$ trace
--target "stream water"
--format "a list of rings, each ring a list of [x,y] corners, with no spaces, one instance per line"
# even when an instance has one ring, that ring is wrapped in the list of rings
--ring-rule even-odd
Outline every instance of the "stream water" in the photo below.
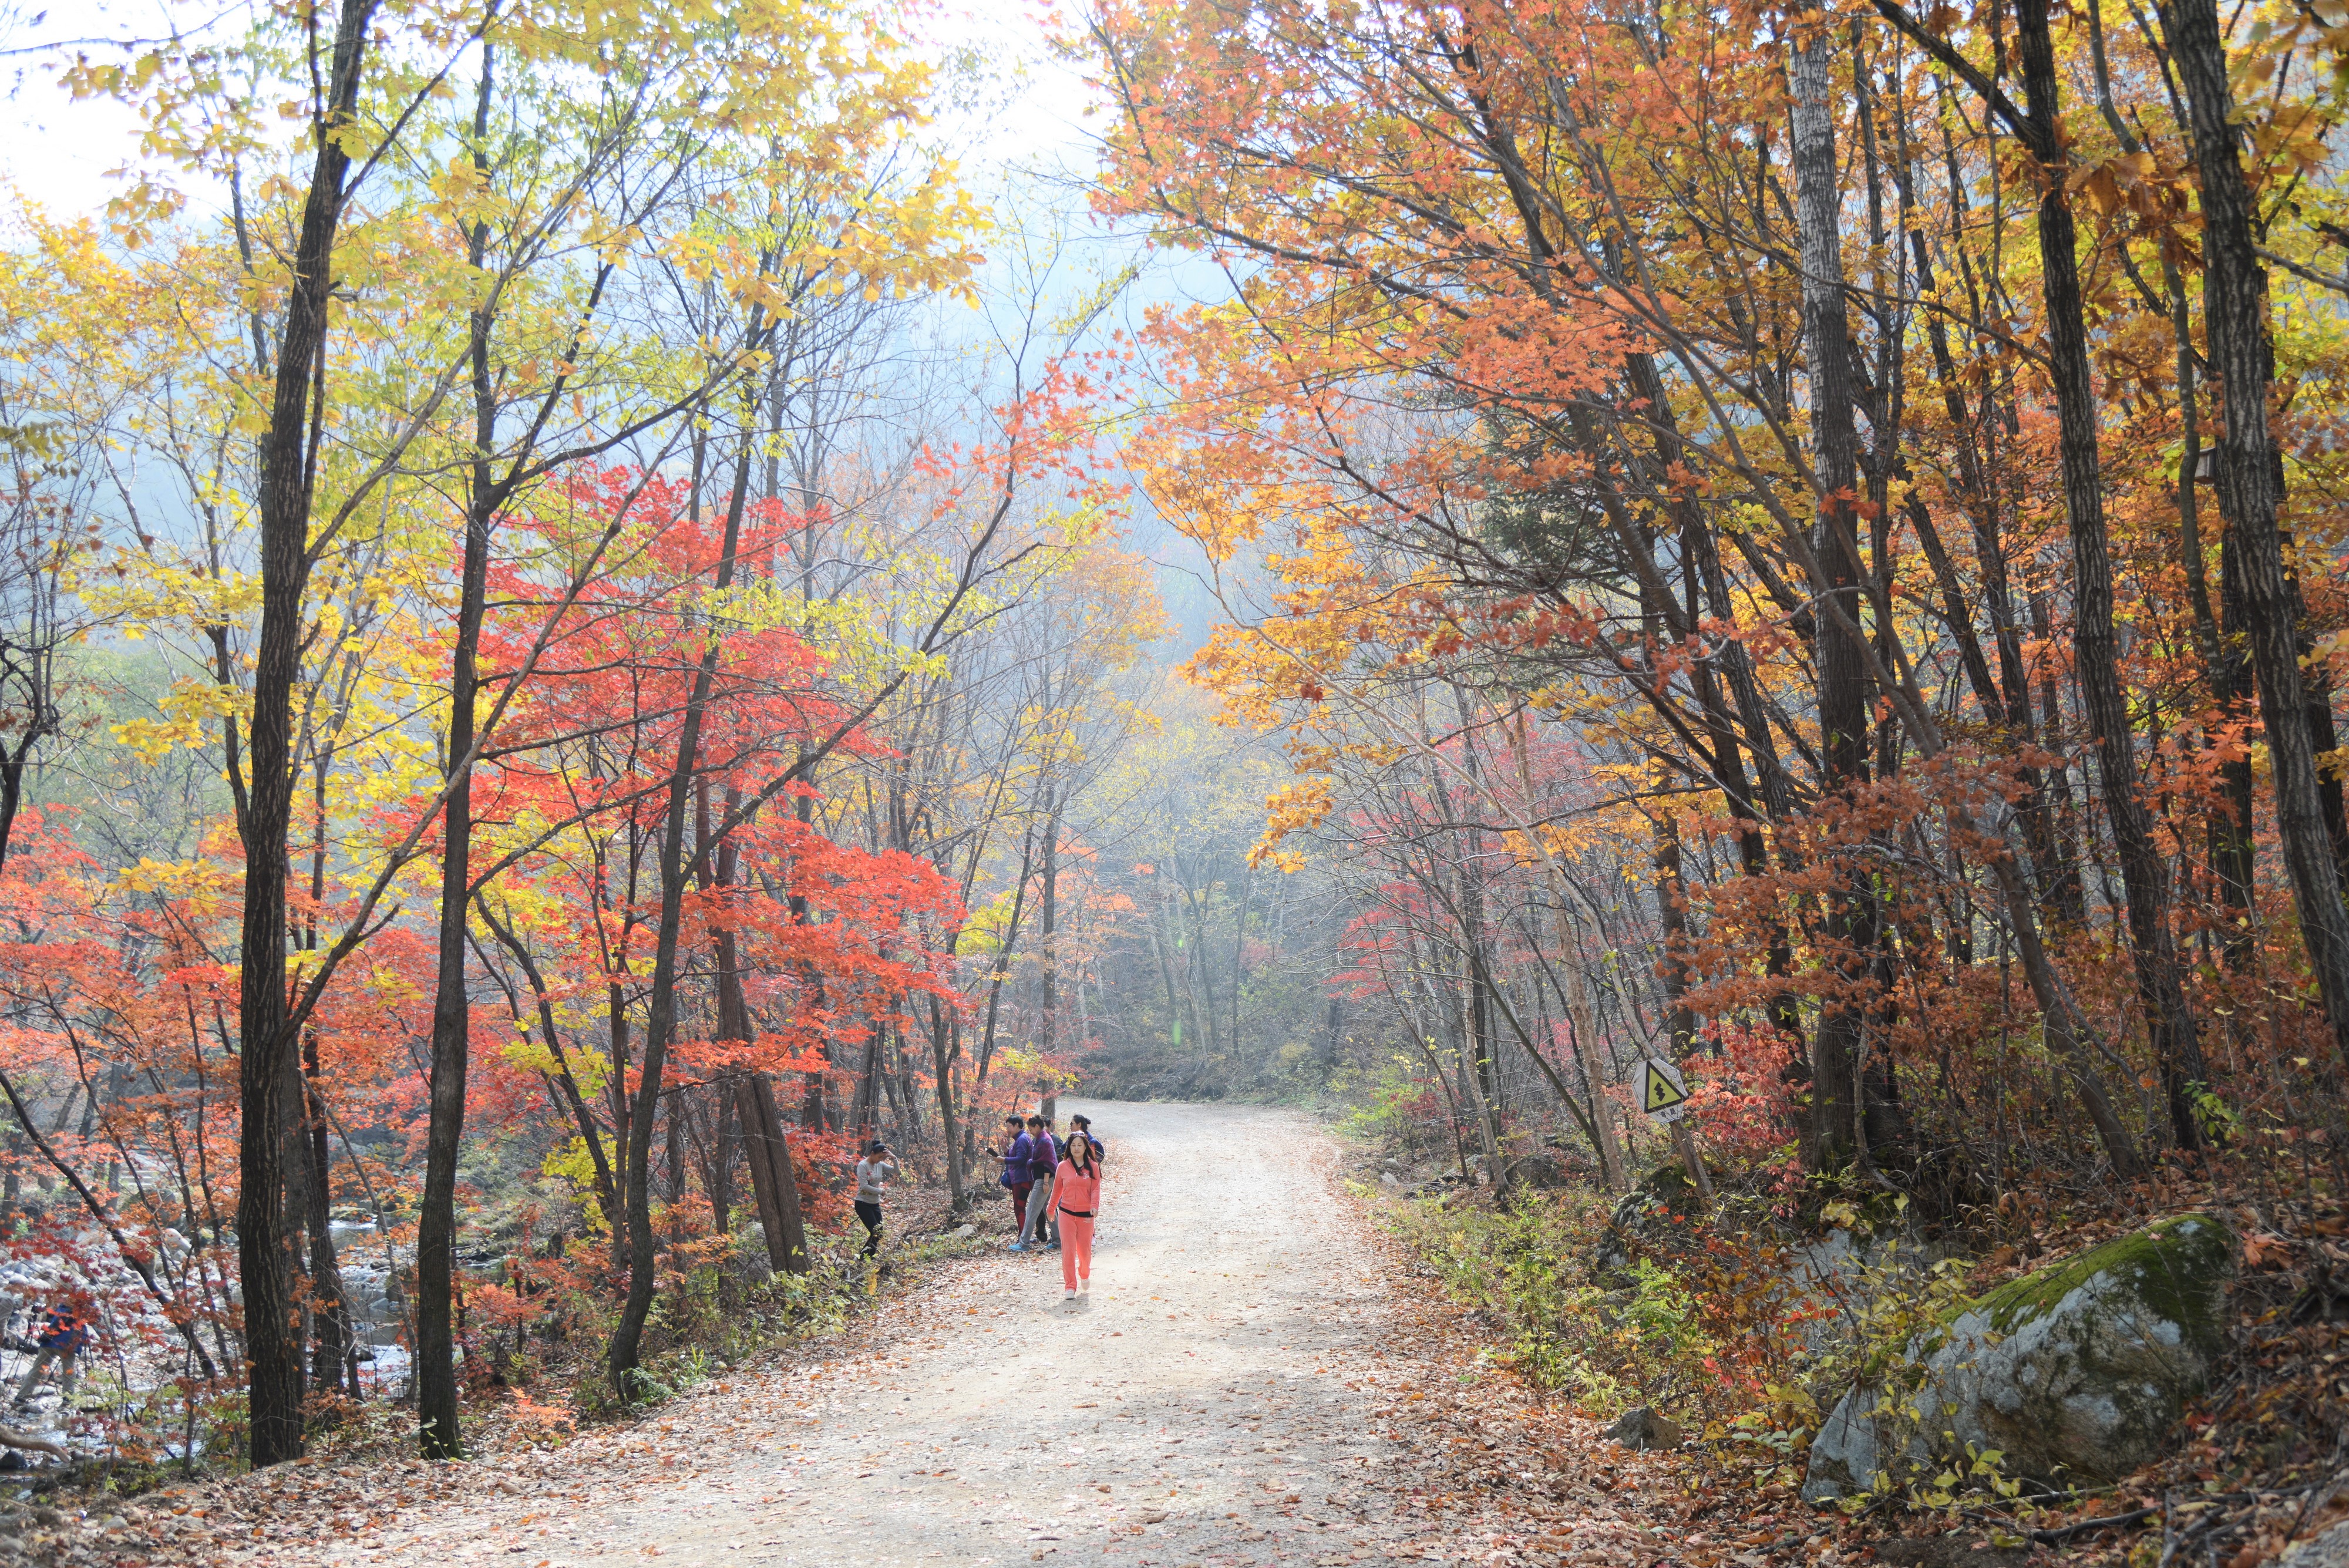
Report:
[[[110,1239],[94,1232],[76,1240],[85,1262],[52,1254],[0,1259],[0,1424],[94,1455],[108,1451],[108,1416],[143,1410],[146,1422],[169,1426],[170,1416],[156,1423],[155,1401],[179,1404],[174,1381],[188,1371],[183,1352],[144,1285],[115,1255]],[[392,1266],[409,1260],[388,1253],[376,1221],[362,1217],[330,1221],[357,1349],[354,1369],[359,1393],[371,1398],[397,1397],[407,1385],[410,1366],[400,1304],[392,1293]],[[75,1362],[70,1389],[63,1382],[64,1367],[54,1360],[21,1403],[16,1396],[36,1359],[47,1311],[68,1292],[88,1292],[102,1303],[102,1320],[90,1345]],[[163,1243],[176,1263],[191,1258],[183,1240],[171,1231]],[[0,1449],[0,1470],[26,1465],[26,1457]],[[167,1454],[179,1458],[178,1445],[166,1444]]]

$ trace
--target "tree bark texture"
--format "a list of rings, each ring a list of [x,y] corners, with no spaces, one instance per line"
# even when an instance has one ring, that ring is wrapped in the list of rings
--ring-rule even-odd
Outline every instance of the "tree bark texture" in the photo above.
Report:
[[[1848,319],[1839,235],[1841,219],[1829,31],[1822,15],[1800,13],[1789,65],[1791,150],[1799,236],[1816,485],[1821,503],[1813,551],[1822,577],[1813,589],[1838,603],[1845,614],[1821,617],[1816,640],[1826,795],[1866,786],[1868,778],[1868,657],[1858,639],[1860,602],[1857,523],[1859,441],[1854,417]],[[1839,1170],[1857,1154],[1857,1065],[1868,1013],[1864,999],[1829,995],[1824,999],[1813,1048],[1812,1102],[1806,1161],[1813,1169]],[[1879,941],[1879,921],[1873,890],[1857,882],[1833,901],[1826,923],[1836,962],[1853,984],[1864,984],[1868,957]]]
[[[455,1189],[466,1103],[471,1019],[466,965],[471,890],[471,784],[476,737],[479,647],[484,618],[492,534],[500,496],[491,472],[490,455],[496,438],[497,404],[489,350],[492,318],[486,305],[471,312],[469,355],[475,429],[462,546],[459,608],[451,650],[449,722],[445,743],[442,856],[435,995],[430,1049],[426,1168],[419,1215],[416,1376],[419,1446],[426,1458],[451,1459],[462,1456],[454,1349]],[[476,168],[483,169],[494,57],[484,43],[474,125]],[[478,270],[485,255],[486,223],[476,223],[469,233],[470,260]]]
[[[2349,924],[2327,827],[2300,661],[2298,601],[2277,520],[2279,455],[2269,420],[2270,355],[2265,319],[2266,273],[2255,251],[2253,196],[2241,165],[2223,36],[2214,0],[2166,0],[2159,9],[2173,64],[2187,93],[2202,192],[2205,307],[2210,359],[2225,395],[2218,469],[2222,508],[2235,545],[2247,636],[2271,761],[2279,836],[2319,994],[2344,1063],[2349,1064]]]
[[[737,1104],[746,1159],[771,1266],[779,1272],[804,1275],[810,1269],[803,1219],[792,1164],[771,1077],[761,1071],[737,1077]]]
[[[2105,798],[2122,868],[2135,976],[2151,1044],[2160,1064],[2174,1139],[2190,1148],[2201,1141],[2192,1087],[2208,1080],[2196,1026],[2184,995],[2170,913],[2167,867],[2154,836],[2134,752],[2133,728],[2118,670],[2110,551],[2104,516],[2095,396],[2091,377],[2075,226],[2057,130],[2058,81],[2045,0],[2018,0],[2018,41],[2034,153],[2043,167],[2038,218],[2051,377],[2058,405],[2060,450],[2075,577],[2074,661],[2089,723],[2094,730]]]
[[[262,621],[254,659],[247,749],[249,778],[238,825],[246,865],[240,940],[240,1190],[237,1224],[246,1344],[251,1463],[258,1469],[298,1457],[303,1450],[303,1347],[294,1262],[299,1237],[286,1227],[287,1133],[297,1116],[297,1040],[290,1031],[286,983],[288,843],[295,784],[293,696],[299,678],[305,595],[312,563],[308,535],[317,432],[311,418],[325,357],[335,247],[351,158],[337,131],[354,113],[373,0],[343,0],[336,19],[327,93],[316,126],[314,163],[296,242],[265,435],[261,442],[258,505]]]

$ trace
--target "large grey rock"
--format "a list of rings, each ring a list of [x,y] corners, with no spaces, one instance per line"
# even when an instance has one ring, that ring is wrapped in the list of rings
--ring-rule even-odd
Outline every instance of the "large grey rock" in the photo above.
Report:
[[[2223,1345],[2221,1303],[2236,1255],[2236,1240],[2222,1221],[2197,1214],[2150,1227],[2020,1279],[1970,1303],[1946,1327],[1911,1342],[1898,1364],[1844,1396],[1813,1443],[1803,1495],[1814,1502],[1893,1484],[1992,1449],[2002,1454],[2004,1473],[2054,1484],[2114,1481],[2162,1452],[2188,1402],[2205,1389]]]
[[[1786,1271],[1777,1286],[1777,1299],[1786,1317],[1797,1321],[1806,1349],[1814,1358],[1831,1355],[1855,1345],[1863,1330],[1867,1303],[1889,1292],[1915,1292],[1930,1279],[1936,1252],[1902,1230],[1877,1234],[1837,1227],[1821,1238],[1793,1248]]]

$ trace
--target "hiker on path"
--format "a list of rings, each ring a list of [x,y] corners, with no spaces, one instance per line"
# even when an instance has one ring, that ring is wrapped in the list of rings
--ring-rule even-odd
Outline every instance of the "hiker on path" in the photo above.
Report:
[[[1069,1139],[1066,1158],[1060,1164],[1053,1189],[1063,1243],[1064,1301],[1074,1301],[1081,1293],[1089,1293],[1093,1233],[1100,1203],[1101,1170],[1090,1139],[1081,1134]]]
[[[1028,1118],[1028,1136],[1031,1145],[1030,1166],[1034,1186],[1020,1241],[1025,1244],[1032,1232],[1039,1246],[1060,1247],[1057,1224],[1052,1214],[1051,1193],[1060,1156],[1059,1146],[1047,1120],[1039,1114]]]
[[[29,1408],[44,1373],[54,1364],[58,1366],[58,1392],[61,1399],[69,1401],[78,1378],[78,1359],[88,1345],[92,1334],[92,1320],[69,1306],[52,1307],[45,1315],[42,1329],[34,1340],[37,1355],[18,1386],[13,1403],[17,1409]]]
[[[1005,1147],[999,1151],[990,1147],[988,1152],[1002,1160],[1004,1167],[999,1181],[1010,1192],[1015,1226],[1024,1237],[1033,1179],[1030,1162],[1034,1144],[1022,1128],[1021,1117],[1011,1114],[1004,1118]],[[1016,1236],[1010,1250],[1025,1251],[1022,1241]]]
[[[868,1232],[860,1255],[869,1257],[876,1256],[883,1231],[883,1204],[885,1180],[895,1178],[899,1168],[885,1142],[873,1140],[856,1168],[855,1212]]]

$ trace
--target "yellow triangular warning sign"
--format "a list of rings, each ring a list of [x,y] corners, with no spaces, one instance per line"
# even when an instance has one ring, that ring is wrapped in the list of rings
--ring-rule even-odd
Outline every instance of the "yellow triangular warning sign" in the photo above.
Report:
[[[1644,1061],[1641,1086],[1641,1108],[1649,1116],[1671,1120],[1680,1114],[1689,1096],[1683,1079],[1676,1068],[1668,1064],[1651,1058]]]

